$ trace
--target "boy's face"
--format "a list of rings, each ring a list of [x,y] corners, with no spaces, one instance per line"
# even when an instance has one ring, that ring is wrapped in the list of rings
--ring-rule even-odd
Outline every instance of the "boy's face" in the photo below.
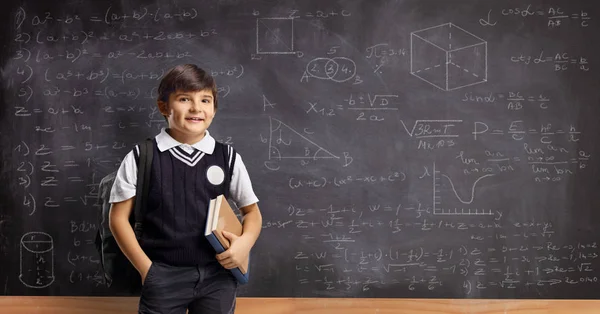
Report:
[[[211,91],[207,90],[187,92],[178,90],[170,94],[168,102],[158,101],[158,106],[161,113],[167,117],[171,136],[176,140],[182,143],[193,144],[201,140],[204,136],[206,131],[210,125],[216,112],[214,106],[214,99]]]

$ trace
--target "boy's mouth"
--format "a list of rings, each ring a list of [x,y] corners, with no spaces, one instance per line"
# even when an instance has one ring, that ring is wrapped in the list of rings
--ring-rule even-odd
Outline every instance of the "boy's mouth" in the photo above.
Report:
[[[204,119],[197,117],[190,117],[186,118],[186,120],[196,122],[200,122],[204,120]]]

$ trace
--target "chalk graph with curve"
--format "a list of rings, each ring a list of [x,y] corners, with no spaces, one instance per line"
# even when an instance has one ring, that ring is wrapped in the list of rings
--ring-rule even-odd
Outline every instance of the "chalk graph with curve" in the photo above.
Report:
[[[495,174],[485,174],[476,179],[468,189],[464,188],[460,190],[464,190],[468,192],[459,193],[459,188],[453,179],[449,176],[440,172],[433,163],[433,214],[436,215],[494,215],[493,209],[489,208],[482,208],[477,206],[476,195],[477,189]]]

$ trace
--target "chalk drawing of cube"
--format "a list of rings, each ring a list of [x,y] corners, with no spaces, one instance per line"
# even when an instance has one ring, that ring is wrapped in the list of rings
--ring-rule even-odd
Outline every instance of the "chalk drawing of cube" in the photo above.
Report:
[[[440,89],[446,91],[454,90],[468,86],[487,82],[487,42],[471,33],[451,23],[447,23],[417,31],[411,33],[411,74]]]
[[[294,18],[280,18],[257,18],[256,33],[256,54],[295,54],[294,47]]]

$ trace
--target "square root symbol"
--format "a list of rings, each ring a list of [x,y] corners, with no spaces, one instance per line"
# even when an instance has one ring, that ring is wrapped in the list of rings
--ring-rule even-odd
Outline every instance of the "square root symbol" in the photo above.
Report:
[[[454,90],[481,83],[487,82],[487,42],[471,33],[451,23],[444,24],[420,30],[411,33],[410,54],[411,74],[440,89],[446,91]]]
[[[294,25],[293,18],[257,18],[256,33],[256,54],[295,54],[294,47]]]

